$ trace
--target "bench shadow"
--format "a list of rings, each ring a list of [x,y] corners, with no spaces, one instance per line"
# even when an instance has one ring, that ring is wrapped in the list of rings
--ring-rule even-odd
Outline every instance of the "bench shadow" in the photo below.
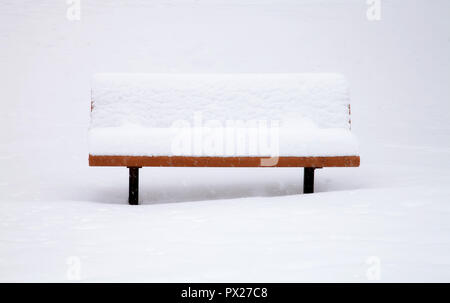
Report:
[[[274,171],[267,171],[257,175],[251,172],[245,171],[238,175],[225,172],[204,171],[205,175],[198,175],[191,177],[187,174],[177,175],[162,175],[153,182],[154,175],[141,176],[139,190],[139,205],[148,205],[203,201],[260,197],[269,197],[299,195],[303,193],[303,172],[297,170],[278,173]],[[351,172],[340,170],[334,172],[318,173],[316,177],[316,193],[352,190],[366,187],[363,183],[355,182],[355,178]],[[112,184],[89,188],[95,188],[94,192],[90,192],[88,200],[100,203],[115,204],[126,204],[128,200],[128,181],[122,177]]]
[[[268,184],[261,183],[245,184],[234,183],[215,185],[196,185],[187,187],[183,186],[160,186],[157,188],[141,190],[140,195],[140,204],[162,204],[188,202],[196,202],[214,200],[233,199],[255,197],[266,197],[283,196],[300,194],[302,190],[298,183],[292,182],[281,187],[274,183]]]

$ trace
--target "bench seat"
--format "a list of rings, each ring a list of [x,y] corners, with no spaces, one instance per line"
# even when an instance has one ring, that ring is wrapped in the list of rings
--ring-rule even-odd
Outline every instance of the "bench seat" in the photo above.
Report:
[[[281,157],[272,165],[260,165],[267,157],[216,157],[194,156],[101,156],[89,155],[89,162],[90,166],[115,166],[138,167],[149,167],[153,166],[170,167],[309,167],[313,168],[334,167],[357,167],[361,164],[359,156],[344,156],[310,157]]]
[[[252,151],[246,146],[240,153],[235,148],[227,154],[220,151],[225,151],[225,147],[218,150],[202,150],[196,153],[193,148],[186,154],[174,153],[172,145],[177,133],[172,129],[156,129],[111,127],[113,128],[98,128],[90,131],[89,136],[90,155],[93,160],[102,155],[104,160],[109,156],[133,158],[133,163],[142,163],[138,166],[168,166],[164,161],[147,161],[136,162],[136,159],[142,159],[168,157],[172,159],[179,159],[183,156],[194,159],[199,157],[208,158],[224,158],[224,160],[211,162],[212,163],[221,163],[225,166],[237,166],[236,162],[232,161],[227,165],[228,158],[261,158],[273,156],[270,149],[265,153]],[[343,157],[358,157],[358,145],[353,135],[349,130],[341,129],[317,129],[311,130],[279,129],[277,138],[279,146],[277,146],[276,155],[280,157],[298,158],[307,159],[332,157],[336,158]],[[114,162],[116,167],[118,163],[128,163],[122,166],[131,166],[129,162],[115,160],[110,162],[92,160],[89,164],[97,166],[105,165],[109,166]],[[303,166],[309,162],[295,161],[289,161],[289,166]],[[199,166],[199,161],[187,161],[181,166]],[[324,162],[322,166],[331,166],[329,161]],[[336,166],[346,166],[338,163],[348,163],[346,162],[336,162]],[[253,166],[251,162],[245,161],[246,165]],[[176,165],[177,161],[167,162]],[[280,164],[281,167],[288,164]],[[203,165],[207,166],[205,161]]]

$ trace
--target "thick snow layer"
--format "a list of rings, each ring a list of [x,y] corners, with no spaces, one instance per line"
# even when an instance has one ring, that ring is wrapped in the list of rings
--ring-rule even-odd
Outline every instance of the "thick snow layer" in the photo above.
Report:
[[[335,74],[278,74],[95,74],[92,80],[92,94],[93,108],[90,127],[112,127],[127,124],[136,124],[148,127],[169,127],[179,120],[192,120],[196,112],[201,112],[203,120],[242,120],[246,121],[263,119],[281,121],[282,125],[294,125],[308,118],[321,128],[349,128],[349,99],[347,83],[343,76]]]
[[[304,157],[315,156],[354,156],[359,154],[357,142],[349,130],[345,129],[327,129],[309,128],[305,129],[285,128],[276,129],[240,128],[147,128],[136,126],[124,126],[120,127],[96,128],[89,130],[89,154],[94,155],[113,155],[152,156],[156,155],[187,156],[300,156]]]
[[[366,20],[367,3],[360,0],[266,0],[153,0],[81,1],[81,21],[68,21],[66,17],[67,1],[3,0],[0,6],[0,282],[109,282],[225,282],[236,281],[259,282],[450,282],[450,56],[450,0],[381,1],[381,21]],[[89,126],[90,76],[99,71],[180,73],[305,72],[338,71],[347,76],[352,88],[352,131],[358,138],[362,160],[360,168],[326,168],[316,171],[315,194],[302,195],[302,170],[294,168],[145,168],[140,170],[140,206],[127,206],[128,169],[88,167],[88,142],[86,130]]]
[[[90,154],[97,155],[180,155],[211,156],[215,155],[230,156],[262,156],[270,154],[284,156],[334,156],[358,154],[356,141],[349,130],[350,124],[348,87],[344,77],[336,74],[95,74],[92,83],[92,97],[93,105],[89,138]],[[184,143],[183,149],[174,147],[180,137],[191,142],[187,148]],[[237,142],[239,135],[244,136],[245,143]],[[214,141],[214,147],[208,148],[206,141]],[[200,140],[202,146],[191,146]],[[265,121],[265,127],[258,122]]]

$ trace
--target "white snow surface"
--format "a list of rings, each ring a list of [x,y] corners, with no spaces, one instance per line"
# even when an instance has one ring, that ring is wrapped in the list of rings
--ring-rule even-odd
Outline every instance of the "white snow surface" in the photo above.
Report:
[[[222,127],[149,128],[132,125],[127,125],[120,127],[92,128],[89,132],[89,155],[144,156],[219,156],[223,157],[240,156],[265,156],[269,157],[278,156],[310,157],[339,156],[355,156],[359,154],[357,141],[348,129],[331,128],[321,129],[314,126],[309,126],[305,128],[282,128]]]
[[[189,121],[193,119],[196,112],[201,112],[203,120],[216,120],[222,122],[229,120],[278,120],[282,126],[297,126],[299,121],[309,120],[321,128],[349,128],[349,100],[347,83],[342,75],[328,74],[246,74],[97,74],[93,76],[92,93],[93,108],[91,120],[91,128],[104,127],[116,127],[125,124],[134,124],[146,127],[169,128],[177,121]]]
[[[129,155],[142,156],[165,155],[209,156],[358,156],[357,142],[350,131],[349,94],[346,80],[341,74],[230,74],[97,74],[93,76],[92,93],[93,106],[89,136],[89,152],[93,155]],[[209,141],[211,146],[205,146]],[[243,141],[238,140],[242,135]]]
[[[366,17],[368,5],[361,0],[285,0],[275,1],[231,0],[154,0],[81,1],[81,21],[70,21],[66,18],[67,2],[58,0],[3,0],[0,4],[0,282],[107,282],[225,282],[229,281],[278,282],[450,282],[450,85],[450,2],[446,0],[381,1],[381,21],[369,21]],[[139,73],[319,73],[328,71],[345,74],[351,86],[352,131],[358,138],[362,162],[359,168],[326,168],[316,171],[316,194],[302,195],[302,169],[289,168],[145,168],[140,171],[140,206],[127,206],[128,172],[125,168],[88,167],[88,130],[90,125],[91,75],[98,72]]]

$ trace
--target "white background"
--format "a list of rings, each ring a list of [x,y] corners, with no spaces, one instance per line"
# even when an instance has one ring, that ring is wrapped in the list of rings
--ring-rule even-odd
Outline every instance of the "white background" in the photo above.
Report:
[[[380,262],[381,281],[450,281],[450,275],[450,84],[450,0],[381,0],[381,21],[368,21],[366,17],[368,6],[364,0],[265,0],[81,1],[81,21],[70,21],[65,17],[68,6],[64,0],[30,1],[2,0],[0,8],[0,281],[65,281],[79,278],[83,281],[172,281],[185,282],[235,281],[372,281],[370,255]],[[128,171],[123,168],[89,168],[87,146],[90,104],[90,75],[95,72],[337,72],[346,74],[351,86],[353,131],[360,141],[361,168],[330,168],[316,171],[316,195],[302,195],[302,169],[208,169],[148,168],[141,170],[140,207],[126,205],[128,190]],[[73,260],[79,260],[78,274],[73,274]]]

